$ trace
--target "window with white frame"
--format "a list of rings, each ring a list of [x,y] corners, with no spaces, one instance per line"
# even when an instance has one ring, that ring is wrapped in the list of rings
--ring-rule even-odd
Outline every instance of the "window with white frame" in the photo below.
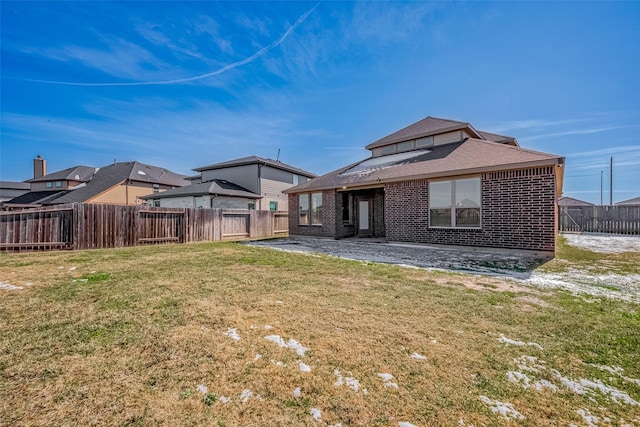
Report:
[[[441,181],[433,181],[429,183],[429,221],[431,227],[466,228],[479,228],[481,216],[481,202],[480,177]]]
[[[312,225],[322,225],[322,218],[323,206],[322,193],[321,192],[317,193],[311,193],[311,211]]]
[[[299,216],[299,225],[309,225],[310,221],[309,214],[309,194],[298,194]]]

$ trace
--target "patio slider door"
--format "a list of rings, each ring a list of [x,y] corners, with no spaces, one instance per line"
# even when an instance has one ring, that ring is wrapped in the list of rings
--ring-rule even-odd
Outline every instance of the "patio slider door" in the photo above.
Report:
[[[372,235],[371,212],[371,208],[372,202],[371,198],[357,198],[357,210],[358,228],[357,235],[361,237],[367,237]]]

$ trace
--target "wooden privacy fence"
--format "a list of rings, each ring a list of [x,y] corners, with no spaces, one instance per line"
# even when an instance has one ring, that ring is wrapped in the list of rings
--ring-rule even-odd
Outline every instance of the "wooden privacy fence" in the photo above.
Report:
[[[640,235],[640,206],[561,206],[559,218],[559,230],[566,232],[586,232],[620,234],[635,235]]]
[[[0,212],[0,249],[5,250],[87,249],[124,247],[148,244],[233,240],[279,236],[288,234],[288,214],[281,212],[246,210],[160,208],[153,207],[73,203],[65,205],[16,211]]]

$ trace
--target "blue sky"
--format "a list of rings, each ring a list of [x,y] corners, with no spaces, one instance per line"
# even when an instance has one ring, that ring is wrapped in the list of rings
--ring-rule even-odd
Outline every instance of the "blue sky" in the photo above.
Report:
[[[567,156],[564,194],[599,204],[601,174],[604,178],[604,203],[609,201],[609,158],[613,156],[613,202],[640,196],[640,2],[319,2],[50,2],[1,1],[0,179],[17,181],[32,178],[32,159],[38,154],[47,159],[49,172],[77,165],[102,166],[117,161],[135,160],[192,175],[193,168],[248,155],[276,158],[280,149],[280,160],[320,175],[368,156],[363,146],[429,115],[469,122],[477,129],[514,136],[523,147]]]

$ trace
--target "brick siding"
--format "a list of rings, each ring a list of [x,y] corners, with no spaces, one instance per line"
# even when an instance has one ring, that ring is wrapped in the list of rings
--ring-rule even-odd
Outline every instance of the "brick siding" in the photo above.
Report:
[[[556,220],[555,207],[555,179],[553,167],[536,168],[485,173],[481,175],[481,201],[482,207],[481,220],[482,226],[478,229],[457,229],[429,228],[428,189],[428,180],[421,180],[387,184],[385,190],[385,201],[386,235],[390,241],[511,248],[546,251],[555,251]]]
[[[298,194],[290,194],[288,199],[289,209],[289,235],[296,235],[335,238],[336,222],[337,215],[336,208],[336,199],[337,195],[335,190],[326,190],[321,193],[323,193],[322,220],[322,225],[299,225],[298,204]]]

